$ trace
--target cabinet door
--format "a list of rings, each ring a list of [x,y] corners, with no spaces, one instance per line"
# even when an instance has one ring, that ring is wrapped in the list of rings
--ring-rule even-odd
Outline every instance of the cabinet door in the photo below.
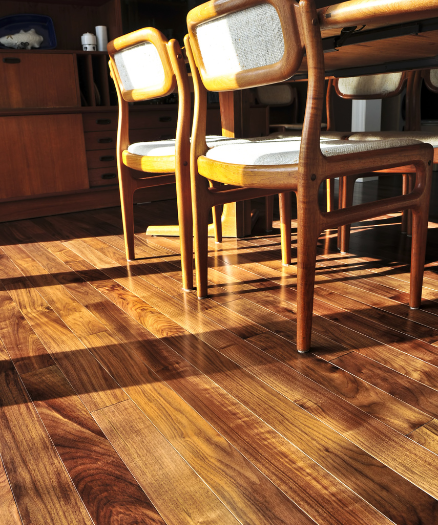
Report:
[[[0,155],[1,163],[0,198],[10,198],[73,191],[89,187],[82,119],[82,115],[44,115],[0,117]]]
[[[80,106],[80,96],[76,71],[75,54],[39,54],[33,51],[28,53],[22,52],[8,52],[1,51],[0,58],[0,83],[2,87],[0,91],[0,108],[31,108],[54,107],[65,107]]]

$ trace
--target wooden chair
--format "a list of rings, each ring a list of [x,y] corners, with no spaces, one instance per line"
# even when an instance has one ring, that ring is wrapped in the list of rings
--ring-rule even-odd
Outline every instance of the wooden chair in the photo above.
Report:
[[[117,143],[117,156],[119,183],[126,255],[128,261],[135,259],[133,199],[135,190],[176,183],[179,227],[175,231],[180,236],[183,289],[193,289],[193,236],[189,165],[190,157],[191,96],[188,76],[184,56],[176,39],[168,41],[162,33],[153,28],[145,28],[117,38],[108,44],[110,72],[116,87],[119,105],[119,113]],[[129,103],[163,97],[175,91],[177,87],[179,97],[178,118],[175,140],[131,143],[129,139]],[[215,213],[215,227],[216,239],[220,239],[220,221]],[[161,227],[164,233],[174,234],[175,226]],[[212,141],[225,139],[223,137],[209,137]]]
[[[324,59],[317,13],[313,0],[301,0],[299,4],[285,0],[219,0],[206,3],[190,11],[187,18],[189,32],[185,44],[192,70],[198,68],[202,82],[195,83],[195,112],[191,149],[191,176],[195,239],[195,255],[197,274],[197,292],[199,299],[207,296],[207,262],[208,258],[207,221],[209,209],[218,204],[267,194],[294,191],[297,197],[297,348],[300,353],[310,349],[317,240],[322,231],[348,223],[406,209],[413,209],[413,227],[410,307],[420,307],[424,264],[433,152],[431,146],[408,140],[361,142],[336,141],[320,142],[324,94]],[[291,77],[301,65],[305,47],[309,80],[305,118],[301,142],[295,139],[208,147],[205,138],[206,116],[206,90],[221,91],[250,88],[283,81]],[[325,179],[411,164],[415,165],[417,171],[416,186],[411,194],[329,212],[321,212],[318,205],[318,188]],[[208,187],[208,179],[238,187],[217,191]],[[282,244],[291,243],[282,237]],[[283,219],[286,230],[286,215]]]
[[[383,99],[397,96],[404,90],[407,80],[406,72],[394,73],[331,79],[328,86],[326,101],[328,120],[330,129],[334,129],[336,125],[336,117],[334,109],[334,92],[341,98],[349,100],[364,100]],[[374,173],[371,173],[339,178],[339,208],[345,208],[351,206],[353,200],[354,186],[357,179],[377,175]],[[347,252],[349,248],[350,230],[351,225],[343,225],[338,230],[338,247],[342,253]],[[410,177],[408,173],[403,173],[403,194],[408,194]],[[407,212],[403,212],[402,231],[405,234],[408,230],[407,219]],[[346,138],[354,140],[361,140],[353,137],[360,137],[363,133],[347,133]],[[401,138],[394,132],[387,132],[386,139]],[[334,198],[334,188],[332,185],[328,190],[332,203]],[[392,174],[395,170],[389,170],[378,175]],[[381,136],[374,139],[379,141]],[[400,172],[398,167],[395,171]]]
[[[424,80],[427,87],[438,94],[438,73],[431,75],[430,71],[414,71],[407,74],[398,73],[365,77],[357,77],[378,86],[379,78],[384,77],[389,80],[386,84],[386,92],[376,90],[374,98],[382,98],[399,95],[407,83],[406,100],[406,117],[404,131],[365,132],[351,133],[347,139],[352,141],[397,139],[404,138],[412,139],[432,145],[434,149],[434,163],[438,163],[438,132],[421,131],[421,85]],[[415,182],[415,166],[406,166],[401,168],[395,168],[381,172],[368,174],[372,176],[399,173],[403,174],[403,194],[408,194],[413,190]],[[345,208],[352,205],[355,178],[351,177],[347,181],[345,177],[341,183],[340,193],[341,199],[340,206]],[[338,246],[343,253],[349,250],[350,225],[344,225],[338,235]],[[412,229],[412,215],[407,209],[403,214],[402,223],[402,232],[410,236]],[[347,98],[340,87],[340,79],[333,83],[337,94],[343,98]],[[380,79],[380,85],[385,86],[384,82]]]
[[[285,83],[281,84],[278,84],[256,87],[256,97],[258,102],[271,108],[279,107],[286,108],[290,115],[292,123],[272,123],[270,118],[269,127],[270,133],[283,132],[302,132],[303,123],[298,122],[298,93],[296,88],[289,83]],[[321,127],[322,131],[327,129],[327,124],[322,122]]]

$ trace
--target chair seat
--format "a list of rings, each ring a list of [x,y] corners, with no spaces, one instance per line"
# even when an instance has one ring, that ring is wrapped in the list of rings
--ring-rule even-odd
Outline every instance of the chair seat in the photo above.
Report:
[[[170,139],[168,140],[134,143],[129,146],[127,151],[132,154],[142,156],[158,157],[165,156],[175,156],[175,139]],[[206,138],[208,146],[214,145],[218,142],[221,142],[227,140],[233,140],[232,138],[221,136],[207,136]]]
[[[289,165],[298,164],[301,140],[293,137],[270,140],[251,139],[239,144],[234,143],[218,145],[210,149],[205,156],[209,159],[225,163],[241,165]],[[413,139],[400,138],[387,140],[369,140],[351,142],[344,140],[321,140],[321,150],[323,155],[328,157],[407,146],[421,144],[421,142]]]
[[[410,139],[417,140],[421,142],[431,144],[434,148],[438,148],[438,133],[434,133],[421,131],[385,131],[383,132],[366,132],[354,133],[349,136],[347,140],[362,141],[369,141],[393,139]]]

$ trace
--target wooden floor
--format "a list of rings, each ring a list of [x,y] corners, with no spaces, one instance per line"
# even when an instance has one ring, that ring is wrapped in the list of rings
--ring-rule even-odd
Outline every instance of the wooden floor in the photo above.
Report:
[[[199,302],[194,292],[181,291],[178,239],[145,237],[146,225],[176,218],[174,201],[136,206],[137,262],[125,266],[121,222],[118,208],[0,224],[0,457],[0,525],[113,524],[341,524],[438,524],[438,183],[436,176],[432,205],[422,310],[412,311],[407,307],[409,284],[408,264],[410,239],[400,233],[399,216],[383,217],[353,226],[350,255],[337,253],[335,232],[328,232],[320,238],[314,310],[313,353],[299,356],[296,351],[296,267],[281,267],[278,232],[210,245],[210,298]],[[357,200],[394,193],[398,182],[397,177],[357,185]]]

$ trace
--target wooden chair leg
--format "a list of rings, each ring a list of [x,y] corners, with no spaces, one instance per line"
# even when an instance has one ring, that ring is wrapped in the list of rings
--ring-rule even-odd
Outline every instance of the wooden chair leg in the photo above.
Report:
[[[222,214],[223,206],[217,206],[212,208],[213,223],[215,243],[222,243]],[[209,187],[221,188],[222,184],[214,181],[209,180]]]
[[[222,206],[213,207],[212,213],[213,215],[214,237],[216,243],[221,243],[222,241]]]
[[[411,309],[418,309],[421,304],[421,297],[423,278],[428,228],[428,205],[425,209],[411,210],[412,220],[412,234],[411,257],[410,293],[409,306],[410,304]]]
[[[409,210],[404,210],[402,214],[401,229],[401,233],[405,234],[407,233],[408,225],[408,218]],[[409,180],[409,174],[403,174],[402,176],[403,180],[402,187],[402,194],[406,196],[409,192],[409,183],[408,178]]]
[[[265,229],[266,233],[272,232],[273,226],[273,215],[274,199],[274,195],[265,197]]]
[[[329,212],[334,210],[334,186],[335,182],[333,178],[331,179],[327,179],[326,182],[326,191],[327,207],[327,211]]]
[[[356,180],[356,176],[347,176],[342,178],[343,180],[341,185],[340,194],[340,208],[346,208],[352,206],[353,202],[354,189],[354,185]],[[343,253],[347,253],[349,249],[350,233],[351,228],[351,224],[349,224],[338,227],[338,249]]]
[[[300,213],[300,203],[298,203],[298,209],[297,250],[297,348],[298,352],[303,353],[309,351],[311,342],[313,303],[317,244],[319,233],[313,225],[313,221],[311,217],[306,218],[304,213]]]
[[[193,197],[194,234],[195,252],[196,275],[197,293],[198,299],[202,299],[207,297],[208,283],[208,222],[210,209],[206,193],[202,187],[203,180],[198,180],[199,187]]]
[[[123,224],[125,251],[127,261],[135,260],[134,235],[134,230],[133,195],[135,190],[129,183],[125,183],[123,188],[120,193],[121,207],[121,211]]]
[[[282,262],[283,266],[289,266],[291,263],[291,192],[279,193],[280,220],[281,246]]]
[[[178,210],[179,231],[180,239],[182,279],[182,288],[187,291],[193,289],[193,222],[191,196],[187,190],[190,186],[190,175],[187,168],[187,173],[175,172]],[[183,166],[182,170],[186,170]]]
[[[408,209],[407,222],[407,236],[410,237],[412,236],[412,211]],[[408,177],[408,193],[410,193],[413,191],[415,183],[415,174],[409,174]]]

